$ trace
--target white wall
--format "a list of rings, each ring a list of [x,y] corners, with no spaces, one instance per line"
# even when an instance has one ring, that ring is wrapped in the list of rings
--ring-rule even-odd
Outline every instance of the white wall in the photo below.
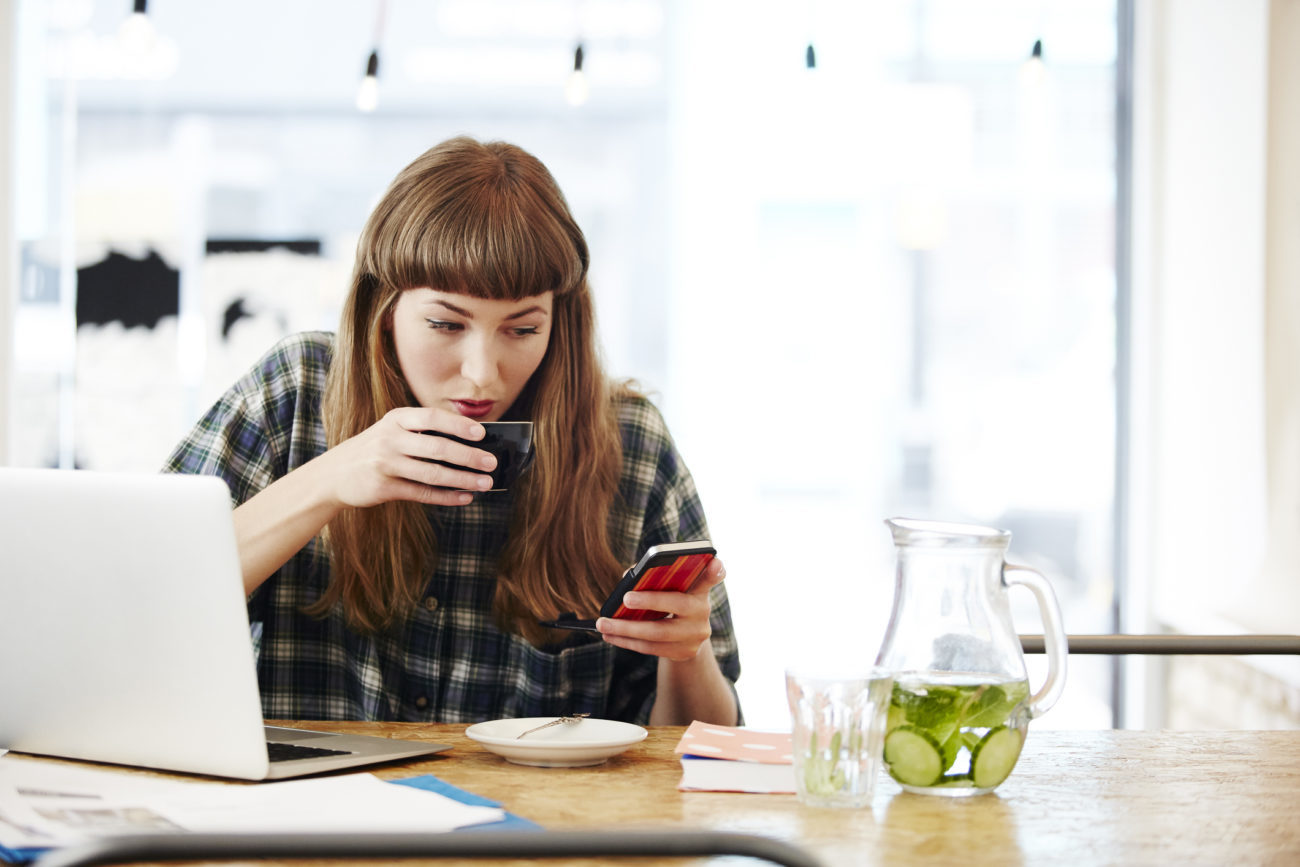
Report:
[[[1297,282],[1300,233],[1297,114],[1300,110],[1300,67],[1295,56],[1300,5],[1294,0],[1153,0],[1137,3],[1135,83],[1134,318],[1133,468],[1135,492],[1129,631],[1242,632],[1296,632],[1300,595],[1294,580],[1300,560],[1295,540],[1300,510],[1300,421],[1297,417]],[[1249,661],[1286,675],[1292,661],[1261,657]],[[1162,710],[1158,702],[1145,708],[1156,725]]]
[[[10,0],[0,0],[0,467],[8,463],[9,400],[12,365],[12,326],[17,277],[16,252],[13,228],[13,137],[14,91],[16,44],[15,4]]]
[[[1215,609],[1220,576],[1254,572],[1263,555],[1263,347],[1267,100],[1267,0],[1179,0],[1165,5],[1165,82],[1155,121],[1165,126],[1157,171],[1164,175],[1149,254],[1160,260],[1160,278],[1149,285],[1156,312],[1147,344],[1136,349],[1153,366],[1157,384],[1150,412],[1157,446],[1148,466],[1155,476],[1153,589],[1158,616],[1179,621]]]
[[[1264,570],[1241,600],[1256,603],[1236,616],[1257,631],[1296,631],[1300,622],[1300,482],[1300,155],[1300,0],[1272,0],[1270,20],[1269,69],[1268,189],[1265,273],[1267,292],[1266,375],[1266,431],[1269,520],[1268,552]]]

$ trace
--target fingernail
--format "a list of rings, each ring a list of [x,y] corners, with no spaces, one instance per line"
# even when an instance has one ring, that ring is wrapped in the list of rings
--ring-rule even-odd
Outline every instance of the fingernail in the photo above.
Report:
[[[476,486],[481,490],[489,490],[492,486],[492,479],[487,476],[481,476],[476,482]]]
[[[472,424],[469,429],[469,438],[476,439],[481,439],[486,433],[485,429],[482,425],[476,424]]]
[[[486,454],[485,456],[479,459],[480,466],[489,470],[495,469],[497,465],[497,459],[492,454]]]
[[[469,504],[472,500],[472,495],[467,493],[463,493],[458,496],[458,502],[463,505]]]

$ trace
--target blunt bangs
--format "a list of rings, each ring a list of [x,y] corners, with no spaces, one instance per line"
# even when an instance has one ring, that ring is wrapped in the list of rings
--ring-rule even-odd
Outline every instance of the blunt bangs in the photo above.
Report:
[[[478,298],[513,301],[550,291],[561,297],[584,284],[588,263],[587,245],[557,185],[542,164],[519,148],[498,143],[486,145],[458,138],[430,151],[403,170],[376,209],[363,241],[367,269],[383,285],[402,290],[423,287],[467,294]]]

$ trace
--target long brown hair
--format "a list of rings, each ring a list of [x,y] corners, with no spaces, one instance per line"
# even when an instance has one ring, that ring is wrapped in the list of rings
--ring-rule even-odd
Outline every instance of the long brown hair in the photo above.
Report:
[[[632,552],[613,550],[607,527],[620,476],[622,452],[614,399],[626,387],[610,385],[601,367],[596,344],[586,241],[553,177],[539,160],[514,145],[457,137],[433,147],[400,172],[375,208],[360,237],[351,285],[344,307],[322,409],[330,448],[370,427],[390,409],[416,403],[400,371],[386,318],[403,290],[425,286],[481,298],[514,301],[553,291],[552,331],[545,356],[509,415],[534,421],[535,460],[531,469],[515,487],[508,539],[499,562],[493,610],[501,627],[539,644],[547,634],[536,622],[569,611],[596,611]],[[321,615],[341,598],[350,624],[361,631],[383,630],[403,618],[419,598],[437,562],[438,541],[422,504],[392,501],[369,509],[343,509],[326,527],[332,576],[326,592],[308,611]]]

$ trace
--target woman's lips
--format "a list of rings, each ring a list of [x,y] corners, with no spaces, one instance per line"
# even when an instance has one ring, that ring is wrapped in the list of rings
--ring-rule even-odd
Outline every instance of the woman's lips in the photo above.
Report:
[[[453,400],[452,402],[457,411],[464,416],[471,418],[481,418],[491,413],[495,403],[494,401],[485,401]]]

